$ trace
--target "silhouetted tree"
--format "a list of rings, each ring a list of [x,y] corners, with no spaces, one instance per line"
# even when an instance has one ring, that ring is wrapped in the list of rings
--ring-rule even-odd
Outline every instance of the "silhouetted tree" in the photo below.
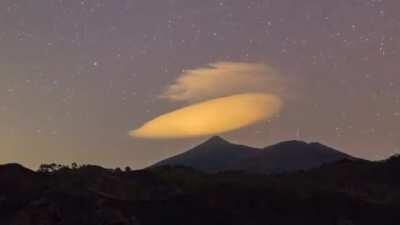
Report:
[[[77,163],[75,162],[74,161],[71,165],[71,169],[77,169],[78,167]]]
[[[122,173],[122,172],[121,168],[117,167],[115,170],[116,173]]]
[[[132,171],[130,167],[128,166],[125,167],[125,172],[131,172]]]
[[[58,164],[52,163],[50,164],[41,164],[39,167],[38,172],[45,173],[52,173],[63,167],[61,164]]]

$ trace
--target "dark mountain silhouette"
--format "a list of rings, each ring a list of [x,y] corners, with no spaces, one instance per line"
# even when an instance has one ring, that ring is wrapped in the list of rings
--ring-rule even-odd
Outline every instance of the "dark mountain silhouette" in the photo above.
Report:
[[[321,144],[319,143],[307,143],[300,141],[287,141],[264,148],[259,154],[237,161],[232,165],[232,169],[250,172],[269,173],[278,173],[290,171],[305,170],[318,167],[324,164],[335,162],[345,159],[354,159],[353,157],[337,150]]]
[[[259,225],[263,224],[280,225],[304,224],[311,225],[396,225],[400,223],[400,215],[398,211],[400,204],[400,156],[395,156],[386,160],[377,162],[347,158],[306,171],[300,171],[276,175],[254,174],[237,172],[209,173],[200,172],[191,168],[174,166],[161,166],[135,171],[126,171],[107,169],[98,166],[60,167],[55,170],[35,172],[16,164],[0,166],[0,224],[23,225],[155,225],[163,224],[210,225]],[[286,145],[300,144],[290,142],[278,147],[283,150]],[[222,140],[213,139],[220,145]]]
[[[0,165],[0,193],[11,193],[16,194],[23,193],[24,191],[29,189],[36,185],[37,180],[38,182],[37,174],[33,171],[23,167],[18,164],[6,164],[4,165]],[[14,184],[11,186],[5,184],[12,183]]]
[[[247,158],[258,153],[259,149],[241,145],[233,144],[221,138],[221,137],[216,136],[211,138],[205,142],[197,146],[190,150],[183,153],[159,162],[152,166],[164,166],[164,165],[192,167],[192,168],[204,171],[214,172],[223,170],[228,167],[235,162],[241,159]]]
[[[8,164],[0,165],[0,179],[4,181],[5,180],[18,178],[21,179],[35,175],[35,172],[24,167],[20,165],[15,163],[10,163],[12,164]]]
[[[195,169],[210,172],[218,172],[232,170],[238,170],[253,173],[279,173],[289,171],[303,170],[318,167],[324,164],[338,161],[344,159],[352,159],[353,157],[331,148],[318,143],[307,143],[299,141],[293,141],[283,142],[263,149],[259,149],[246,146],[233,144],[219,137],[212,137],[211,139],[188,151],[155,164],[154,166],[160,166],[165,165],[178,166],[176,165],[191,167]]]

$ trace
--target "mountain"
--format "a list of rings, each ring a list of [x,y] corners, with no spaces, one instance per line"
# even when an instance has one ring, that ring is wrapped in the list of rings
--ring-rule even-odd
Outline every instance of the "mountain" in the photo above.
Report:
[[[324,164],[339,161],[343,159],[353,159],[353,157],[327,146],[317,143],[307,143],[299,141],[289,141],[270,146],[263,149],[259,149],[241,145],[233,144],[219,137],[212,137],[211,139],[188,151],[157,163],[152,166],[182,166],[191,167],[198,170],[209,172],[234,171],[243,171],[251,173],[278,173],[290,171],[304,170],[318,167]]]
[[[14,164],[10,164],[0,165],[0,199],[2,194],[11,193],[22,193],[26,190],[34,186],[37,180],[37,174],[33,171],[23,167],[21,165],[13,163]]]
[[[152,166],[182,166],[191,167],[202,171],[215,172],[228,167],[228,166],[241,159],[247,158],[257,154],[259,151],[259,149],[241,145],[233,144],[221,138],[221,137],[216,136],[211,138],[205,142],[192,149],[183,153],[164,160],[157,163]]]
[[[241,170],[249,172],[266,173],[277,173],[301,170],[306,170],[318,167],[322,165],[339,161],[345,159],[354,159],[353,157],[337,150],[321,144],[319,143],[308,143],[300,141],[287,141],[264,148],[260,153],[254,156],[240,160],[231,165],[231,168],[235,170]]]
[[[32,176],[36,175],[35,174],[35,172],[24,167],[18,164],[14,163],[12,163],[8,164],[0,165],[0,180],[5,180],[17,178],[24,178]]]

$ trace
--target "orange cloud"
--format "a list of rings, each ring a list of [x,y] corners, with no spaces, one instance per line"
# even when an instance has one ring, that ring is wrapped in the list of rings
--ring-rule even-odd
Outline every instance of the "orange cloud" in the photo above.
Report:
[[[184,138],[218,134],[238,129],[266,119],[268,119],[280,112],[283,103],[280,98],[274,95],[258,93],[248,93],[219,98],[191,105],[160,116],[146,123],[139,128],[130,132],[131,136],[139,138],[169,139],[174,138]]]

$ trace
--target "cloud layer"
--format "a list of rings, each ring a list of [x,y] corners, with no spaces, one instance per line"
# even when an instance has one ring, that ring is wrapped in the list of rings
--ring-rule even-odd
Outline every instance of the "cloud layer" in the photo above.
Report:
[[[131,137],[144,138],[164,139],[175,138],[185,138],[218,134],[239,129],[263,120],[267,120],[280,112],[283,104],[281,95],[285,90],[287,84],[277,71],[270,67],[264,64],[252,63],[218,62],[201,68],[183,71],[174,83],[168,86],[160,96],[160,97],[169,101],[180,101],[189,102],[191,105],[157,117],[135,130],[130,131]]]
[[[222,133],[238,129],[252,124],[256,122],[271,118],[279,112],[282,106],[281,100],[277,97],[273,95],[254,93],[249,93],[219,98],[195,104],[160,116],[146,123],[139,128],[130,132],[130,135],[134,137],[145,138],[165,139],[174,138],[184,138],[211,135]]]
[[[194,102],[212,98],[236,94],[252,92],[262,92],[275,94],[281,92],[285,86],[284,81],[277,71],[270,67],[264,64],[248,63],[222,62],[211,64],[206,67],[184,71],[173,84],[169,85],[160,97],[172,101],[185,101]]]

